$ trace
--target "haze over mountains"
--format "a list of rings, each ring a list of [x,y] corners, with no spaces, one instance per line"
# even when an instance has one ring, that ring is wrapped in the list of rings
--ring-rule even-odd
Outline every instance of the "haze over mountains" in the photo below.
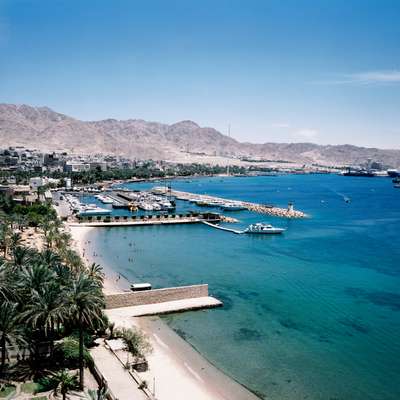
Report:
[[[261,144],[241,143],[211,128],[203,128],[191,121],[183,121],[170,125],[137,119],[121,120],[109,119],[98,121],[82,121],[54,111],[47,107],[33,107],[26,105],[0,104],[0,147],[20,145],[45,151],[65,151],[86,154],[99,153],[121,155],[129,158],[180,161],[193,159],[208,162],[214,157],[229,163],[231,158],[244,157],[251,159],[282,160],[300,163],[317,163],[327,165],[364,164],[368,158],[394,168],[400,166],[400,150],[385,150],[373,148],[366,148],[349,145],[331,145],[323,146],[310,143],[267,143]]]

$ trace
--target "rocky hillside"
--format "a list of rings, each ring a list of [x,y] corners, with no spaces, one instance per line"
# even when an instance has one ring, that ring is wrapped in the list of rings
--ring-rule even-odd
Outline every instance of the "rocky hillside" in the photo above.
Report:
[[[338,164],[357,164],[365,162],[369,158],[393,167],[400,167],[400,151],[358,147],[349,145],[331,146],[322,146],[309,143],[269,143],[261,144],[241,143],[224,135],[212,128],[203,128],[191,121],[183,121],[171,125],[134,119],[120,121],[113,119],[97,121],[81,121],[54,111],[46,107],[34,107],[23,105],[0,104],[0,147],[20,145],[47,151],[61,150],[77,153],[100,153],[124,155],[132,158],[177,160],[190,159],[189,154],[196,156],[196,160],[203,157],[205,161],[212,157],[235,157],[260,158],[268,160],[282,160],[305,163]]]

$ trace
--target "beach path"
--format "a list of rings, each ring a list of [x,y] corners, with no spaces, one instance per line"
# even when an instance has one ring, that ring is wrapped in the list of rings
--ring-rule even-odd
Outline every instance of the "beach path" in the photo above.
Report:
[[[148,400],[148,397],[138,387],[138,385],[126,369],[122,366],[120,362],[111,351],[102,344],[90,350],[90,353],[94,360],[96,366],[107,381],[110,390],[118,400]]]

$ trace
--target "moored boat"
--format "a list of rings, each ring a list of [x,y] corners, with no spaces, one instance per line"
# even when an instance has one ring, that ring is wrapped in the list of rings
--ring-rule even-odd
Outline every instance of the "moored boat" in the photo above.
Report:
[[[244,210],[247,208],[241,204],[237,203],[225,203],[220,206],[222,210],[227,211],[239,211]]]
[[[95,205],[84,205],[80,207],[78,215],[79,214],[80,216],[84,216],[103,215],[107,215],[111,214],[112,211],[110,209],[106,209],[98,207]]]

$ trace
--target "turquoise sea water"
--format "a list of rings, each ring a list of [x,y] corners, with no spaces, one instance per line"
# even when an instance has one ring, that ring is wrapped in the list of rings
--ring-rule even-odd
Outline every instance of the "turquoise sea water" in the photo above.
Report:
[[[288,229],[283,236],[235,235],[200,225],[98,229],[91,234],[104,263],[134,281],[149,281],[156,287],[207,282],[212,294],[224,301],[222,309],[183,313],[163,318],[167,323],[217,366],[246,386],[268,399],[351,399],[398,400],[400,396],[400,191],[393,188],[389,179],[357,178],[328,175],[288,175],[275,177],[233,178],[210,178],[172,182],[175,189],[284,206],[293,199],[297,208],[310,214],[311,218],[303,220],[284,220],[247,212],[230,213],[240,219],[240,227],[259,221],[267,221]],[[129,186],[136,188],[151,186],[143,184]],[[345,197],[351,198],[351,204],[344,201]]]

